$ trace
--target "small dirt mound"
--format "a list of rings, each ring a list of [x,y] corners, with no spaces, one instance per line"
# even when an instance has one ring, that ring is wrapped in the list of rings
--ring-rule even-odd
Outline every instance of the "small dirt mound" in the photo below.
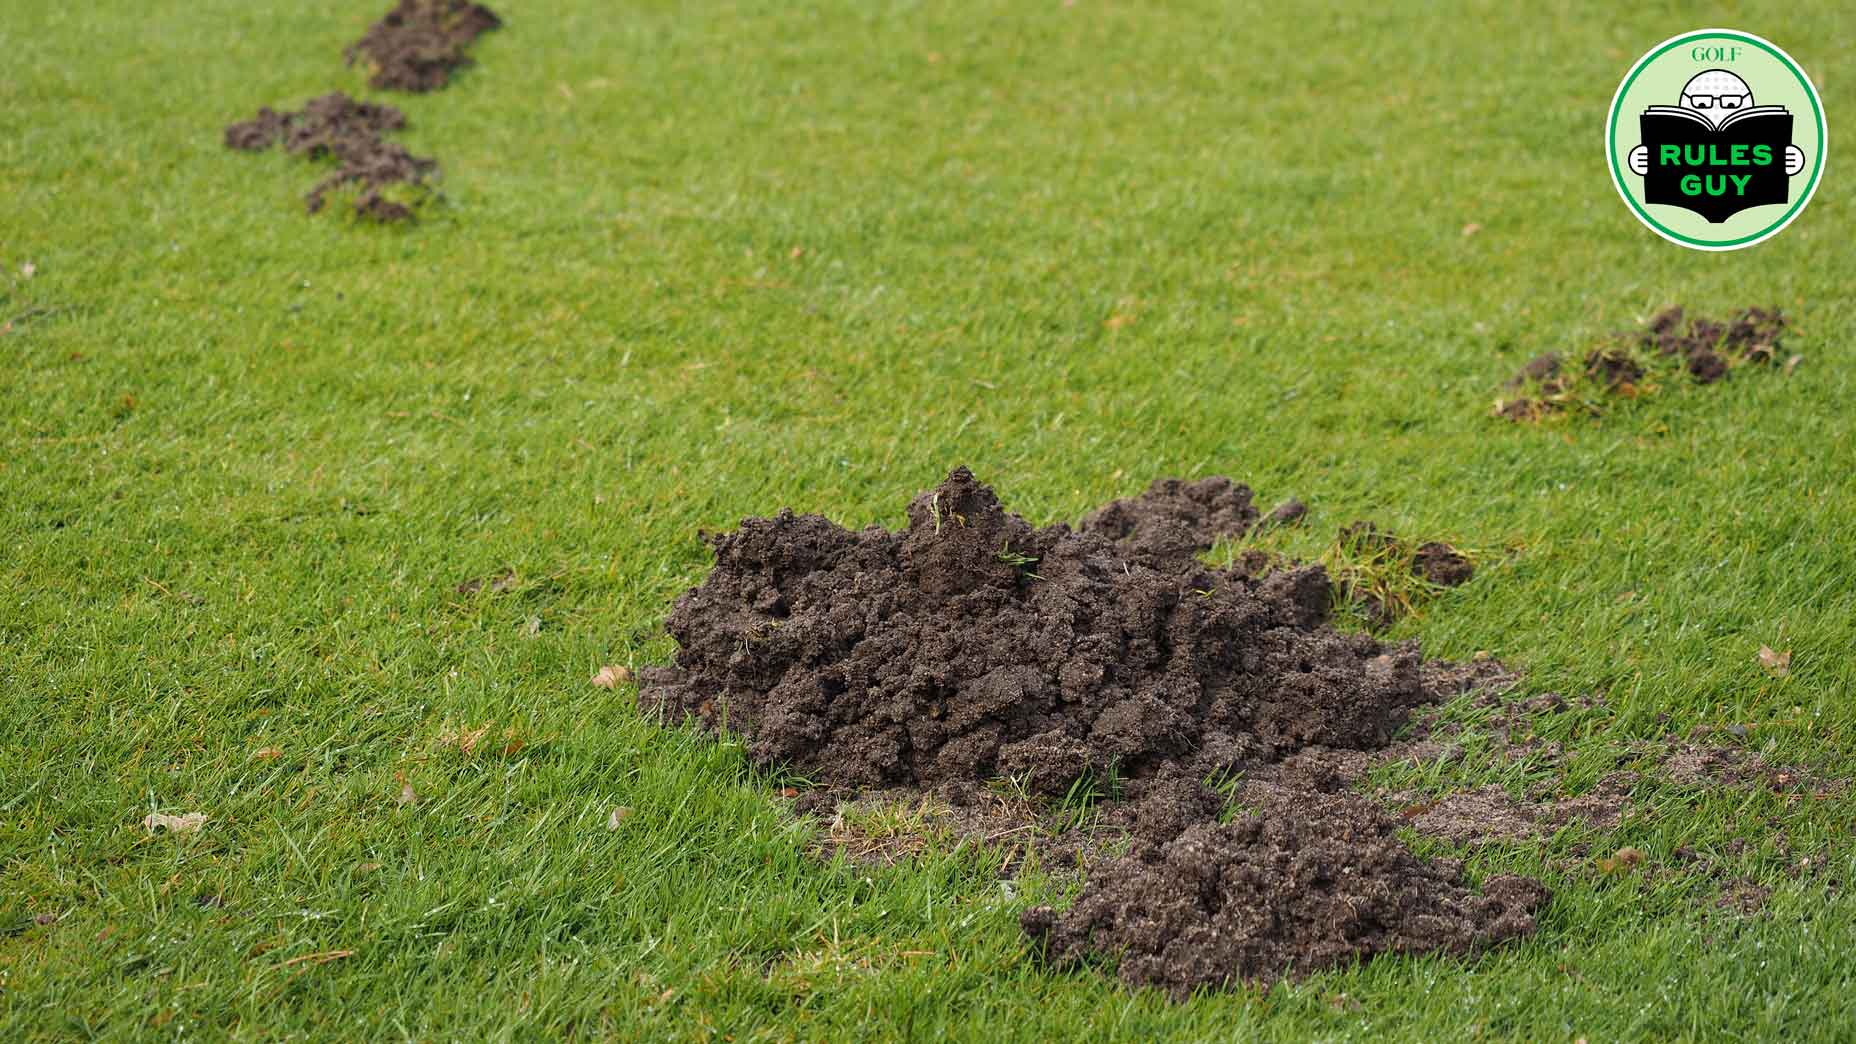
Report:
[[[1547,353],[1530,360],[1503,387],[1516,395],[1497,400],[1493,412],[1506,420],[1527,421],[1576,410],[1597,413],[1604,398],[1637,398],[1663,379],[1685,375],[1695,383],[1710,384],[1727,377],[1733,368],[1744,365],[1772,365],[1781,358],[1781,337],[1788,323],[1778,309],[1747,308],[1725,321],[1688,317],[1683,309],[1675,306],[1655,315],[1642,329],[1618,334],[1585,353],[1582,364],[1571,368],[1558,353]]]
[[[1200,822],[1162,843],[1138,845],[1135,853],[1094,870],[1080,899],[1064,913],[1040,906],[1021,915],[1023,927],[1059,964],[1077,964],[1103,954],[1119,957],[1119,974],[1128,984],[1160,986],[1179,999],[1199,988],[1245,981],[1268,983],[1290,969],[1307,972],[1383,953],[1441,952],[1460,954],[1531,933],[1548,892],[1534,879],[1492,876],[1479,894],[1462,886],[1457,865],[1420,860],[1397,839],[1393,820],[1361,797],[1251,786],[1243,794],[1257,809],[1227,824]]]
[[[1724,356],[1756,363],[1775,362],[1779,349],[1779,339],[1788,324],[1778,309],[1747,308],[1733,318],[1724,322],[1701,318],[1687,318],[1681,306],[1665,310],[1653,318],[1638,340],[1641,347],[1655,350],[1659,355],[1681,357],[1692,365],[1695,357],[1705,355]]]
[[[343,52],[350,66],[363,57],[373,70],[368,83],[374,88],[422,93],[444,88],[455,71],[470,62],[464,52],[477,37],[502,25],[500,18],[487,7],[464,0],[400,0],[399,4]]]
[[[1104,537],[1130,551],[1153,557],[1177,557],[1211,549],[1218,538],[1242,536],[1259,520],[1250,489],[1221,476],[1190,482],[1174,479],[1156,480],[1142,496],[1116,500],[1083,519],[1080,529]]]
[[[1259,526],[1267,528],[1295,526],[1301,524],[1308,512],[1307,506],[1300,499],[1290,498],[1278,503],[1262,520]]]
[[[993,492],[963,467],[910,503],[906,529],[850,531],[819,516],[784,512],[709,538],[717,562],[708,579],[680,597],[667,625],[680,646],[674,666],[644,670],[638,701],[647,712],[741,735],[751,758],[836,788],[964,788],[1000,779],[1027,793],[1133,798],[1108,813],[1137,841],[1137,858],[1091,878],[1075,914],[1040,914],[1027,924],[1064,959],[1090,949],[1136,952],[1136,977],[1177,989],[1262,978],[1380,952],[1467,948],[1532,930],[1516,901],[1464,891],[1452,867],[1430,866],[1400,848],[1381,814],[1284,764],[1315,753],[1384,750],[1411,709],[1461,691],[1464,670],[1423,660],[1415,643],[1387,644],[1327,624],[1334,593],[1323,567],[1278,563],[1265,573],[1205,567],[1195,553],[1259,524],[1249,489],[1224,479],[1156,482],[1143,496],[1109,504],[1079,525],[1035,527],[1003,509]],[[1159,916],[1135,907],[1115,916],[1132,934],[1098,933],[1093,926],[1141,892],[1167,896],[1228,879],[1231,901],[1206,907],[1187,944],[1168,943],[1164,961],[1140,963],[1140,935]],[[1197,781],[1249,772],[1264,819],[1218,827],[1220,800]],[[1249,924],[1255,930],[1240,944],[1219,938],[1221,931]],[[1254,869],[1280,857],[1297,863],[1257,879]],[[1260,938],[1269,922],[1295,926],[1270,942]],[[1336,916],[1373,898],[1344,924]]]
[[[381,134],[405,127],[404,115],[394,107],[356,101],[340,91],[309,100],[301,111],[280,113],[265,106],[254,119],[228,125],[223,136],[228,148],[259,152],[281,142],[286,151],[316,161],[334,159],[338,169],[315,185],[305,198],[307,211],[316,213],[324,206],[328,192],[353,184],[362,190],[354,205],[358,214],[384,223],[411,219],[410,208],[381,194],[385,186],[401,183],[423,186],[436,161],[414,156],[401,146],[384,141]]]

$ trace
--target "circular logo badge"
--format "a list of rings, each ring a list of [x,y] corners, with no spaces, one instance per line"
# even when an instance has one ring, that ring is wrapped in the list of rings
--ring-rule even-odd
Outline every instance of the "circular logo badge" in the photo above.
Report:
[[[1825,121],[1817,91],[1799,65],[1775,45],[1752,33],[1706,28],[1672,37],[1653,48],[1634,63],[1616,91],[1607,123],[1607,147],[1614,184],[1633,213],[1660,237],[1701,250],[1729,250],[1749,246],[1775,235],[1801,213],[1822,178],[1827,145]]]

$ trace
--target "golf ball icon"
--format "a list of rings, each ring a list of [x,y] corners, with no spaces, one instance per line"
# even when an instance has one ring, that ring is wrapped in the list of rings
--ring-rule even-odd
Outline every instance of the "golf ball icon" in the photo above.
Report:
[[[1710,69],[1694,75],[1682,88],[1678,103],[1680,107],[1698,115],[1711,127],[1718,128],[1736,112],[1752,108],[1755,104],[1751,88],[1739,75],[1724,69]],[[1627,157],[1627,168],[1640,177],[1648,173],[1648,148],[1640,143],[1630,151]],[[1784,165],[1787,176],[1795,175],[1802,171],[1805,161],[1804,153],[1795,145],[1787,144],[1784,155]]]

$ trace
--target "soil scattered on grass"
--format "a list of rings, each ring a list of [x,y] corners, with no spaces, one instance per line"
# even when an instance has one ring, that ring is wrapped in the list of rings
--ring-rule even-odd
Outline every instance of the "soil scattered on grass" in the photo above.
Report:
[[[1430,801],[1412,792],[1394,793],[1390,799],[1402,805],[1400,816],[1421,834],[1458,844],[1521,841],[1545,836],[1573,822],[1593,829],[1608,830],[1619,826],[1631,788],[1639,778],[1634,772],[1617,772],[1604,777],[1593,791],[1574,797],[1554,798],[1546,794],[1518,800],[1503,787],[1493,785],[1452,793]]]
[[[1715,907],[1746,917],[1755,915],[1763,909],[1771,893],[1770,889],[1753,881],[1742,879],[1728,883],[1715,897]]]
[[[1845,792],[1849,781],[1798,765],[1772,763],[1760,753],[1735,744],[1749,735],[1745,728],[1696,726],[1685,735],[1671,732],[1659,738],[1629,740],[1609,745],[1610,768],[1594,783],[1569,792],[1565,784],[1571,756],[1565,744],[1549,735],[1590,733],[1614,712],[1602,697],[1591,695],[1573,698],[1550,692],[1519,700],[1505,698],[1504,691],[1513,676],[1490,675],[1486,680],[1462,686],[1473,694],[1463,709],[1468,720],[1446,720],[1441,708],[1422,708],[1415,712],[1401,740],[1372,755],[1337,764],[1339,785],[1361,784],[1373,767],[1398,763],[1422,765],[1463,761],[1466,747],[1480,750],[1474,768],[1494,769],[1527,781],[1513,790],[1496,785],[1442,794],[1380,787],[1373,796],[1393,807],[1418,832],[1450,842],[1476,844],[1538,839],[1570,824],[1605,831],[1619,826],[1632,811],[1632,794],[1639,786],[1759,789],[1782,797],[1787,805],[1827,800]],[[1718,734],[1730,741],[1724,744],[1706,742]],[[1600,756],[1590,746],[1584,757]]]
[[[1526,421],[1575,410],[1598,412],[1603,399],[1611,397],[1636,398],[1661,381],[1685,375],[1695,383],[1708,384],[1725,378],[1734,367],[1779,364],[1787,321],[1777,309],[1747,308],[1725,321],[1689,316],[1676,306],[1657,314],[1640,330],[1617,334],[1587,352],[1575,367],[1558,353],[1547,353],[1530,360],[1503,388],[1514,395],[1496,400],[1495,415],[1511,420]]]
[[[359,186],[361,193],[354,203],[357,214],[386,224],[412,218],[412,211],[403,203],[387,198],[381,190],[399,182],[423,187],[428,174],[436,168],[436,161],[411,155],[404,147],[383,140],[382,134],[404,128],[404,115],[394,107],[356,101],[339,91],[310,100],[300,111],[279,113],[265,106],[254,119],[231,124],[224,130],[226,146],[245,151],[262,151],[280,142],[286,151],[314,161],[334,159],[338,169],[315,185],[305,198],[308,212],[320,212],[330,191],[347,186]]]
[[[350,66],[363,57],[373,70],[368,83],[374,88],[424,93],[446,86],[453,72],[470,62],[464,52],[477,37],[502,25],[498,16],[486,7],[463,0],[400,0],[399,4],[343,52]]]
[[[1136,849],[1127,858],[1096,868],[1071,911],[1030,910],[1024,924],[1058,962],[1119,954],[1125,978],[1175,991],[1299,973],[1379,952],[1464,951],[1529,933],[1544,891],[1536,882],[1497,878],[1481,896],[1466,888],[1455,865],[1422,861],[1395,840],[1395,822],[1364,797],[1334,792],[1342,776],[1327,761],[1385,749],[1411,709],[1455,693],[1490,667],[1425,663],[1415,643],[1386,644],[1329,626],[1334,587],[1321,565],[1210,569],[1195,554],[1258,524],[1249,489],[1222,479],[1158,482],[1143,496],[1110,504],[1077,526],[1034,527],[1008,512],[964,467],[910,504],[906,529],[849,531],[815,514],[746,519],[736,531],[709,537],[717,564],[705,582],[680,597],[667,625],[680,646],[674,666],[644,670],[639,699],[644,710],[740,734],[752,760],[842,788],[926,787],[971,794],[976,785],[1002,778],[1027,794],[1115,802],[1104,818],[1126,830]],[[1200,781],[1245,776],[1238,797],[1254,809],[1234,823],[1218,823],[1226,801]]]
[[[1257,808],[1230,823],[1198,822],[1171,839],[1148,841],[1127,857],[1094,869],[1080,899],[1064,914],[1043,906],[1024,912],[1023,926],[1060,963],[1082,963],[1104,953],[1119,956],[1121,977],[1130,984],[1159,986],[1181,999],[1201,987],[1239,979],[1266,984],[1292,969],[1325,967],[1382,953],[1463,953],[1531,933],[1548,891],[1533,879],[1500,874],[1485,881],[1480,894],[1462,886],[1457,864],[1419,859],[1396,838],[1392,820],[1358,796],[1248,787],[1244,794]]]
[[[1795,799],[1805,796],[1821,799],[1840,793],[1848,786],[1848,779],[1825,776],[1797,765],[1774,765],[1761,754],[1738,747],[1706,745],[1692,740],[1711,734],[1712,730],[1704,727],[1691,732],[1691,741],[1682,742],[1669,735],[1660,743],[1639,744],[1634,753],[1642,753],[1645,747],[1658,759],[1661,773],[1671,781],[1682,784],[1716,786],[1748,786],[1763,789]]]

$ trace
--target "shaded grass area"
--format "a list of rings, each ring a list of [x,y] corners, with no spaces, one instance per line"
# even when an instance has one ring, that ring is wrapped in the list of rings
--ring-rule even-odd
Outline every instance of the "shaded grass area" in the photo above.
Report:
[[[442,162],[442,197],[403,231],[300,214],[301,173],[284,158],[225,152],[224,122],[363,81],[339,56],[381,9],[222,2],[80,9],[25,0],[0,25],[11,68],[0,93],[0,523],[0,1035],[463,1036],[606,1033],[634,1037],[1288,1038],[1835,1038],[1851,1023],[1856,907],[1843,893],[1855,807],[1653,786],[1617,833],[1477,851],[1471,871],[1540,873],[1557,891],[1537,939],[1473,961],[1393,960],[1177,1007],[1091,976],[1049,974],[1024,952],[1015,910],[1057,887],[1034,875],[1007,897],[983,857],[937,850],[892,870],[816,862],[736,748],[640,721],[628,692],[587,685],[598,664],[662,661],[667,603],[707,567],[694,533],[785,505],[895,526],[908,497],[964,462],[1035,522],[1072,518],[1157,476],[1226,473],[1314,508],[1282,545],[1312,557],[1351,519],[1503,554],[1394,629],[1454,658],[1486,649],[1527,670],[1525,691],[1604,692],[1610,712],[1575,730],[1568,789],[1591,785],[1618,742],[1732,722],[1774,758],[1834,769],[1855,754],[1856,488],[1849,480],[1850,194],[1833,172],[1804,216],[1771,243],[1729,256],[1682,252],[1649,235],[1614,198],[1598,149],[1605,104],[1634,56],[1688,23],[1607,8],[1544,15],[1473,3],[1429,16],[1337,6],[1259,14],[1207,3],[1156,10],[1104,5],[511,7],[447,91],[404,100],[407,147]],[[1599,420],[1517,430],[1486,416],[1500,382],[1539,351],[1578,349],[1667,305],[1784,307],[1800,368],[1620,405]],[[1698,882],[1555,869],[1570,846],[1718,849],[1774,820],[1791,840],[1830,850],[1836,873],[1794,881],[1766,836],[1735,865],[1775,893],[1760,917],[1723,918]],[[1740,12],[1818,77],[1832,121],[1850,101],[1840,13],[1768,6]],[[198,834],[146,837],[149,812],[207,814]],[[523,740],[464,751],[444,738],[485,724]],[[1471,759],[1434,785],[1501,782],[1498,767]],[[459,594],[457,583],[509,569],[508,590]],[[1759,669],[1761,644],[1795,653],[1788,677]]]

